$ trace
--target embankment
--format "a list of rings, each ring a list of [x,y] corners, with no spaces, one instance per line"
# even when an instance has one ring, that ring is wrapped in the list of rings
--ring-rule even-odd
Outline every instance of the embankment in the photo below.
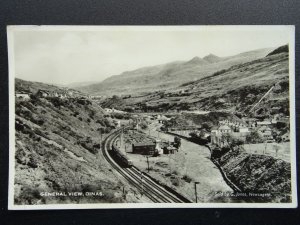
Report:
[[[226,178],[238,188],[242,192],[248,194],[244,201],[277,202],[291,202],[291,171],[290,164],[280,159],[277,159],[273,157],[264,155],[252,155],[247,153],[242,149],[236,148],[235,150],[231,150],[220,157],[213,159]]]

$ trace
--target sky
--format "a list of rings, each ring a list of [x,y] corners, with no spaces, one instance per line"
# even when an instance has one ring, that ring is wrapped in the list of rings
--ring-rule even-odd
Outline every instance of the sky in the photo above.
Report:
[[[289,32],[291,27],[277,26],[278,27],[263,26],[231,26],[225,27],[215,26],[161,27],[122,27],[118,26],[112,27],[57,27],[53,26],[47,27],[42,26],[24,27],[15,26],[10,30],[12,39],[15,76],[22,79],[63,85],[80,82],[99,82],[113,75],[147,66],[151,66],[181,60],[187,61],[196,56],[203,57],[211,53],[221,57],[234,55],[242,52],[269,47],[278,47],[289,42]]]

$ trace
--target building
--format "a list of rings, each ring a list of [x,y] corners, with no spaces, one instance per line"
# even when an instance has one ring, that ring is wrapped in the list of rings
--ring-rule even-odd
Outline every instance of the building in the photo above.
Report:
[[[258,131],[261,136],[266,140],[273,140],[273,137],[271,128],[270,128],[266,126],[262,126],[264,127],[260,127]]]
[[[223,133],[231,133],[232,131],[230,127],[226,125],[222,125],[218,128],[218,132]]]
[[[222,126],[221,124],[219,127],[213,127],[211,130],[211,144],[213,144],[218,146],[221,148],[226,147],[229,145],[228,141],[230,138],[230,137],[244,141],[245,141],[246,137],[250,132],[248,128],[243,124],[239,123],[232,123],[230,128],[228,125],[224,125],[221,121]],[[226,122],[226,123],[230,124],[227,122]]]
[[[168,121],[171,119],[163,115],[159,117],[158,120],[159,123],[164,123],[164,121]]]
[[[30,99],[30,95],[27,93],[16,93],[15,97],[16,95],[16,99],[17,98],[21,100],[29,100]]]
[[[257,124],[257,127],[268,126],[272,125],[272,122],[270,121],[259,121],[255,124]]]
[[[163,148],[163,154],[174,154],[176,150],[177,151],[179,150],[173,146],[169,145],[171,146],[167,146]]]
[[[39,97],[45,97],[43,98],[48,97],[50,96],[50,95],[49,91],[43,90],[37,90],[39,91],[35,94]]]
[[[135,154],[150,155],[154,155],[155,151],[156,145],[155,143],[135,143],[133,144],[132,145],[132,152]]]

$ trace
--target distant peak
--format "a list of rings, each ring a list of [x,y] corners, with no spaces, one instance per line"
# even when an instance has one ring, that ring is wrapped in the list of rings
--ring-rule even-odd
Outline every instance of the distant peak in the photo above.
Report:
[[[221,60],[221,58],[215,55],[210,53],[210,54],[204,57],[203,59],[208,62],[211,63],[217,62]]]
[[[199,57],[197,56],[193,57],[192,59],[185,63],[188,64],[206,64],[207,62]]]

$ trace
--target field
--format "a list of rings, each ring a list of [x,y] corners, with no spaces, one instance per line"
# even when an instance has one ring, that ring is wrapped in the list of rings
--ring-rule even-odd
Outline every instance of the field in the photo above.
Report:
[[[244,144],[243,146],[246,151],[247,152],[253,154],[257,154],[273,156],[273,157],[281,159],[287,162],[289,162],[291,161],[290,150],[290,142],[284,142],[282,143],[269,143],[249,144]],[[278,149],[277,151],[277,155],[276,153],[276,149]]]

